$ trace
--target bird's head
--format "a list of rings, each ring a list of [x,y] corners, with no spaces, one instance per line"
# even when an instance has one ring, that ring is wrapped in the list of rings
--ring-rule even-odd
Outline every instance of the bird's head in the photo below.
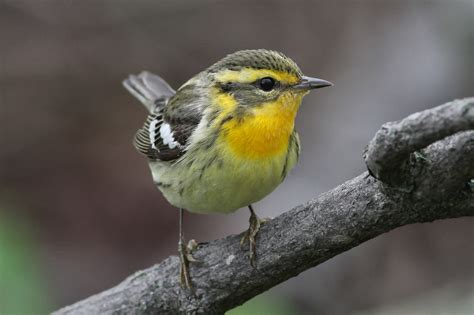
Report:
[[[320,79],[304,76],[295,62],[279,52],[259,49],[257,50],[245,50],[236,52],[227,56],[210,67],[205,72],[212,82],[214,96],[221,99],[225,103],[235,103],[242,113],[251,112],[256,108],[277,103],[284,107],[298,108],[301,102],[302,97],[311,90],[331,86],[330,82]]]
[[[281,53],[267,50],[260,49],[239,51],[225,57],[183,85],[203,97],[203,102],[199,102],[206,107],[205,116],[203,125],[211,127],[211,134],[219,135],[219,143],[224,143],[230,147],[233,157],[238,156],[247,158],[265,159],[269,157],[285,153],[288,147],[289,139],[294,127],[295,118],[303,97],[311,90],[331,86],[330,82],[320,79],[304,76],[295,62]]]

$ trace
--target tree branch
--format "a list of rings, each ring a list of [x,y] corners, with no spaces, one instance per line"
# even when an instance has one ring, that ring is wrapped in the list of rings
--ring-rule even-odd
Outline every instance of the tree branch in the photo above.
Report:
[[[464,216],[474,216],[474,191],[470,181],[474,176],[474,98],[456,101],[412,115],[398,122],[385,124],[370,143],[365,158],[369,169],[380,181],[364,173],[322,195],[279,216],[263,225],[258,235],[257,268],[252,268],[246,254],[239,246],[240,235],[229,236],[200,246],[194,254],[200,262],[191,264],[191,272],[194,288],[193,292],[181,288],[178,282],[179,261],[176,256],[171,256],[159,264],[134,274],[115,287],[55,312],[57,314],[221,314],[284,281],[341,253],[381,234],[403,225]]]
[[[461,100],[456,100],[438,107],[413,114],[400,121],[394,122],[389,122],[383,125],[370,142],[366,150],[365,159],[369,172],[378,179],[383,181],[388,184],[401,185],[407,178],[413,175],[404,168],[411,168],[410,161],[410,155],[415,152],[426,147],[430,144],[461,131],[470,130],[474,130],[474,97]]]

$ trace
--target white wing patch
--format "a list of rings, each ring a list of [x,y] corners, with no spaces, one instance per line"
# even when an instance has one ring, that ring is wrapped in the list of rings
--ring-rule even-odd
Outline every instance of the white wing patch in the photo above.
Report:
[[[156,150],[157,149],[155,144],[156,136],[155,132],[156,128],[156,126],[159,122],[158,120],[154,119],[155,120],[151,121],[149,128],[149,143],[150,143],[152,148]]]
[[[183,142],[187,141],[184,135],[181,133],[186,132],[186,129],[174,127],[178,129],[173,130],[170,124],[163,121],[163,116],[160,114],[154,115],[149,115],[143,127],[137,131],[134,140],[134,145],[138,151],[153,160],[158,159],[164,161],[170,161],[179,158],[185,151],[184,149],[185,145],[181,144],[178,139],[180,139],[180,134]]]
[[[164,122],[161,126],[160,129],[160,136],[163,142],[163,144],[168,145],[169,149],[173,149],[176,147],[181,147],[181,145],[177,142],[175,140],[169,124]]]

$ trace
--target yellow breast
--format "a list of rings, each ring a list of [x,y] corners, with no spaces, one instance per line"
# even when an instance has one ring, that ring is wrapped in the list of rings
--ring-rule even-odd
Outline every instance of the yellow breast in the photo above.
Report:
[[[287,152],[290,136],[293,131],[296,113],[301,102],[302,96],[290,94],[286,95],[284,94],[275,101],[256,106],[250,110],[248,114],[240,118],[235,118],[230,120],[223,125],[221,140],[227,145],[234,155],[247,159],[266,159],[284,154]]]

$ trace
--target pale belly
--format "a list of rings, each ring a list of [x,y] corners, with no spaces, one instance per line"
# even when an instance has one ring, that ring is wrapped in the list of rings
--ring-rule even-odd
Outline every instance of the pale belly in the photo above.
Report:
[[[293,168],[297,158],[297,150],[291,150],[265,160],[245,160],[220,157],[210,160],[201,160],[187,161],[186,163],[164,164],[168,162],[151,162],[150,166],[155,182],[168,201],[174,206],[198,213],[229,213],[260,200],[270,193],[281,183],[289,169]],[[203,156],[197,154],[193,156]]]

